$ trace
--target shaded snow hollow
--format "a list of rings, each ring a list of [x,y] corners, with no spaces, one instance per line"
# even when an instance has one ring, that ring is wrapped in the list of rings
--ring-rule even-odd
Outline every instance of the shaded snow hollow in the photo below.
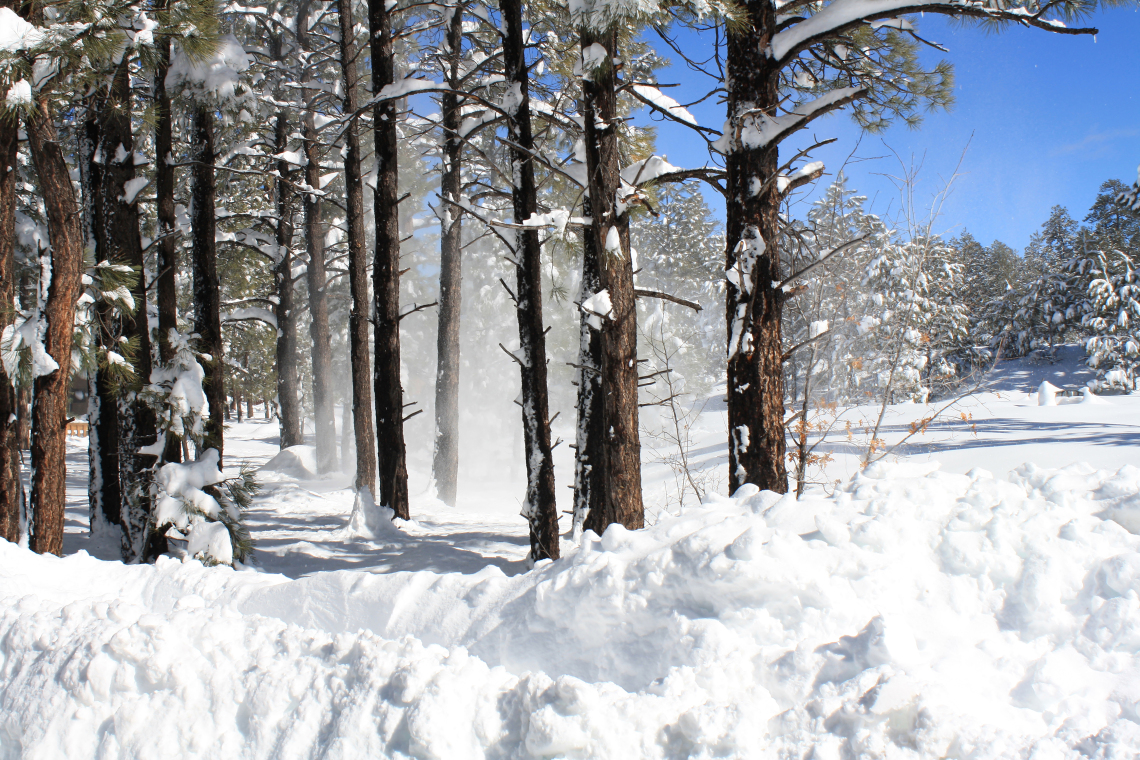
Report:
[[[39,556],[0,541],[0,746],[5,757],[478,758],[930,757],[979,758],[1127,757],[1140,745],[1140,538],[1126,529],[1140,530],[1140,469],[1126,466],[1114,474],[1081,465],[1051,471],[1024,464],[1004,480],[977,469],[968,475],[941,474],[935,464],[875,464],[833,496],[794,500],[764,491],[713,498],[636,533],[612,526],[600,540],[592,535],[562,560],[510,578],[492,566],[474,574],[326,572],[299,579],[163,559],[156,566],[125,566],[80,554],[61,559]]]

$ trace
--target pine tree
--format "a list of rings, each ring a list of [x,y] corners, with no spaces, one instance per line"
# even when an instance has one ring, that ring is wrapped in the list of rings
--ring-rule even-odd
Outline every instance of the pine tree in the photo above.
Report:
[[[1089,288],[1090,307],[1084,321],[1092,334],[1086,344],[1087,364],[1097,372],[1097,390],[1131,390],[1135,388],[1137,366],[1140,365],[1140,283],[1133,258],[1123,251],[1113,250],[1094,253]]]
[[[786,189],[776,180],[784,170],[779,157],[780,142],[826,113],[849,106],[860,124],[877,129],[896,117],[915,123],[920,105],[941,106],[950,102],[951,71],[944,62],[928,70],[919,65],[911,34],[914,22],[904,16],[919,12],[975,18],[997,25],[1011,22],[1055,32],[1087,34],[1095,30],[1073,28],[1045,17],[1048,12],[1071,17],[1091,10],[1087,3],[1070,2],[1041,7],[1022,4],[985,6],[942,3],[874,5],[855,0],[838,0],[824,6],[798,2],[780,5],[770,0],[746,2],[743,23],[729,26],[726,68],[728,111],[725,133],[717,146],[725,155],[728,189],[726,271],[731,273],[725,310],[730,327],[728,386],[730,492],[747,482],[784,493],[786,486],[781,315],[788,296],[781,286],[789,278],[781,270],[779,206]]]
[[[18,140],[18,114],[0,114],[0,335],[4,335],[16,320],[16,285],[17,279],[15,250],[16,230],[16,195]],[[19,469],[19,445],[17,425],[19,414],[18,399],[15,380],[5,362],[0,361],[0,537],[13,543],[19,540],[19,500],[22,490]]]
[[[375,411],[381,504],[391,509],[401,519],[410,519],[405,442],[403,390],[400,375],[401,362],[400,339],[400,254],[398,180],[398,116],[395,98],[377,99],[373,109],[373,127],[377,168],[376,192],[374,197],[375,249],[373,276],[375,362],[374,367]],[[370,40],[373,97],[377,97],[388,87],[394,87],[396,82],[393,16],[397,8],[381,0],[368,0],[368,23]]]
[[[558,559],[560,552],[554,470],[551,442],[547,380],[547,357],[543,317],[541,245],[537,226],[516,228],[513,250],[516,274],[516,303],[520,348],[517,357],[521,372],[523,429],[528,483],[523,512],[530,526],[531,560]],[[499,0],[505,30],[503,52],[505,74],[511,105],[507,108],[509,149],[512,183],[512,201],[514,220],[517,225],[524,225],[538,213],[538,204],[533,155],[535,147],[531,124],[530,77],[525,55],[523,6],[520,0]]]

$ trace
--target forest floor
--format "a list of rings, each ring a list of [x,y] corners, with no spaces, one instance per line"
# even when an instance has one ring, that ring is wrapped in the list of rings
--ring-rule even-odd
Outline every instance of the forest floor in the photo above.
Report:
[[[876,466],[857,472],[876,407],[847,410],[822,448],[833,457],[802,501],[748,489],[729,499],[722,492],[726,427],[722,398],[714,394],[688,424],[690,468],[705,504],[684,491],[674,452],[661,436],[646,439],[647,530],[631,533],[616,526],[528,572],[526,527],[518,512],[523,483],[518,463],[465,430],[477,464],[463,471],[458,505],[449,507],[432,497],[422,454],[412,454],[412,522],[365,540],[347,529],[353,499],[346,474],[315,477],[310,447],[278,455],[275,422],[234,422],[227,432],[227,466],[254,465],[263,488],[247,517],[257,547],[250,567],[237,571],[165,558],[154,566],[121,566],[113,537],[92,537],[87,526],[84,441],[72,441],[65,558],[40,557],[8,544],[0,547],[0,757],[390,757],[394,758],[1127,757],[1140,748],[1140,473],[1140,396],[1117,396],[1040,406],[1034,393],[1043,379],[1067,388],[1088,379],[1073,348],[1054,363],[1004,361],[983,391],[961,400]],[[889,406],[881,436],[890,447],[942,404]],[[644,420],[649,427],[672,423],[655,409]],[[564,445],[558,469],[569,472]]]

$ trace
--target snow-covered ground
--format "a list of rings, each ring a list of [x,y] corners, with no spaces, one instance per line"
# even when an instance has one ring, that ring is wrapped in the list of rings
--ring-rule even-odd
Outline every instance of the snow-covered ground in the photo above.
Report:
[[[166,559],[153,566],[121,566],[114,543],[87,536],[85,451],[75,444],[64,558],[41,557],[4,543],[0,550],[0,758],[166,758],[203,756],[265,758],[855,758],[1122,758],[1140,755],[1140,535],[1140,396],[1041,407],[1028,391],[1047,378],[1060,388],[1084,382],[1070,351],[1054,366],[1007,361],[987,391],[962,402],[897,453],[857,475],[861,425],[876,409],[851,410],[852,437],[838,424],[824,480],[841,484],[800,500],[752,491],[678,503],[676,473],[663,462],[647,461],[645,478],[650,527],[633,534],[616,526],[528,572],[526,527],[517,513],[523,483],[511,451],[467,433],[481,460],[465,471],[458,507],[445,507],[428,494],[422,453],[411,453],[414,522],[379,540],[358,540],[346,528],[353,501],[345,477],[311,478],[304,450],[279,457],[259,474],[264,488],[250,513],[258,568],[240,571]],[[708,467],[702,488],[724,477],[724,406],[715,396],[692,427],[694,468]],[[275,423],[234,423],[227,436],[227,463],[265,465],[277,455]],[[935,406],[901,405],[887,410],[885,440],[891,445]]]

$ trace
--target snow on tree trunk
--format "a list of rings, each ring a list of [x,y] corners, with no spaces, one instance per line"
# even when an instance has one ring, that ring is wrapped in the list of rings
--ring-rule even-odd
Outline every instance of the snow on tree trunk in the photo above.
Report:
[[[0,122],[0,335],[13,323],[15,316],[15,223],[18,132],[18,120],[9,118]],[[19,540],[19,499],[21,490],[19,462],[19,443],[17,434],[18,398],[13,377],[9,375],[6,366],[0,361],[0,537],[14,543]]]
[[[346,160],[345,173],[350,292],[352,301],[349,330],[352,396],[352,434],[355,445],[355,490],[367,490],[370,503],[374,502],[376,487],[376,443],[372,419],[372,398],[368,327],[369,300],[365,218],[361,166],[361,152],[358,123],[354,120],[345,127]],[[356,64],[357,51],[351,2],[341,2],[338,7],[340,12],[340,53],[344,92],[344,111],[354,114],[359,108],[358,71]],[[342,439],[348,440],[349,428],[342,425]]]
[[[294,232],[293,215],[295,194],[292,185],[293,173],[288,162],[283,159],[277,162],[276,199],[277,222],[276,231],[277,259],[274,269],[274,280],[277,299],[275,314],[278,328],[276,341],[277,391],[279,405],[280,445],[282,449],[303,444],[300,401],[300,381],[298,369],[297,325],[294,294],[292,242]],[[275,123],[275,153],[282,156],[288,148],[289,126],[287,113],[283,110],[278,112]]]
[[[778,144],[774,141],[757,147],[747,144],[733,146],[726,156],[727,185],[726,298],[728,349],[729,492],[733,492],[746,483],[784,494],[788,487],[785,455],[783,350],[781,328],[782,292],[772,285],[779,280],[779,182],[768,182],[778,171]],[[729,129],[740,129],[756,113],[775,115],[780,101],[779,70],[767,52],[776,23],[776,7],[768,0],[755,0],[746,5],[749,24],[730,29],[728,36],[727,72]]]
[[[54,123],[48,94],[39,96],[25,122],[33,162],[38,178],[47,218],[51,250],[47,281],[40,282],[41,293],[45,293],[42,315],[42,342],[47,358],[56,365],[53,369],[41,360],[34,369],[31,443],[30,548],[39,553],[62,554],[66,467],[66,428],[73,333],[83,260],[83,248],[80,212],[68,167]]]
[[[458,474],[459,441],[460,322],[462,299],[462,216],[460,208],[447,201],[458,202],[461,190],[462,171],[461,109],[458,93],[453,88],[441,96],[443,153],[441,165],[440,194],[442,198],[438,212],[441,222],[440,259],[440,280],[437,341],[437,368],[435,396],[436,435],[434,444],[433,473],[438,498],[448,505],[455,506]],[[449,9],[450,17],[447,22],[444,81],[452,88],[460,87],[463,13],[461,6]]]
[[[636,304],[630,248],[628,212],[617,201],[621,182],[618,144],[617,77],[613,60],[617,58],[616,31],[597,34],[583,28],[580,36],[583,55],[596,44],[606,51],[601,62],[584,71],[582,83],[588,184],[593,221],[587,233],[593,236],[599,255],[600,286],[609,293],[611,309],[601,327],[604,481],[605,497],[601,512],[591,509],[584,526],[601,534],[609,524],[619,523],[629,529],[643,528],[644,510],[642,499],[640,443],[638,425],[638,382]]]
[[[517,356],[521,368],[522,414],[528,484],[522,511],[530,526],[531,560],[558,559],[560,552],[554,470],[551,447],[547,377],[547,360],[542,308],[541,247],[537,226],[516,230],[515,243],[517,316],[519,328],[520,348]],[[521,224],[537,213],[537,195],[532,154],[534,145],[529,98],[529,71],[526,65],[521,0],[499,0],[505,30],[503,56],[507,86],[514,90],[514,111],[508,110],[508,137],[514,145],[510,149],[514,222]]]
[[[220,284],[217,273],[216,250],[214,111],[210,106],[194,104],[192,131],[194,155],[191,222],[192,232],[194,331],[199,337],[199,351],[210,358],[204,360],[206,376],[203,385],[209,405],[209,417],[206,423],[202,449],[216,449],[221,459],[223,452],[223,431],[226,396],[224,385],[223,347],[220,317]]]
[[[398,518],[410,519],[405,445],[403,431],[403,395],[400,378],[399,285],[398,173],[397,154],[398,134],[396,101],[389,99],[376,104],[373,111],[377,181],[374,203],[376,245],[373,272],[375,335],[375,410],[381,505],[390,507]],[[381,92],[384,87],[395,83],[395,64],[390,11],[386,0],[368,0],[373,94]]]
[[[131,267],[137,274],[132,294],[136,310],[120,315],[122,336],[137,346],[134,360],[136,381],[121,388],[118,400],[118,434],[121,501],[120,517],[122,559],[128,563],[150,560],[166,550],[165,540],[158,536],[150,540],[149,531],[153,508],[152,482],[155,457],[141,450],[154,444],[156,432],[153,410],[137,395],[142,381],[150,378],[152,363],[150,337],[147,315],[146,277],[140,236],[138,208],[127,189],[135,178],[134,145],[131,124],[129,61],[125,59],[117,68],[102,113],[102,130],[99,154],[102,159],[101,197],[101,231],[106,260]]]

